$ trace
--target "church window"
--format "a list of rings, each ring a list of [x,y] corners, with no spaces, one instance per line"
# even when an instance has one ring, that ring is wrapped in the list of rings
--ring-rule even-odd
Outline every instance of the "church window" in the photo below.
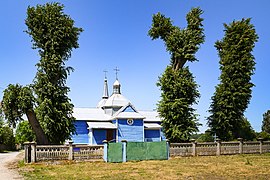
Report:
[[[134,121],[133,119],[127,119],[127,124],[129,125],[133,125]]]

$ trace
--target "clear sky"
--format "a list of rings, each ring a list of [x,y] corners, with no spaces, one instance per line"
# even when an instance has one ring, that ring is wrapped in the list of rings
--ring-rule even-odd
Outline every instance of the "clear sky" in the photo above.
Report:
[[[122,94],[131,101],[138,110],[154,110],[160,98],[160,91],[156,85],[158,78],[164,71],[170,60],[170,56],[161,40],[152,40],[147,34],[151,24],[153,14],[160,12],[173,20],[174,24],[183,28],[186,24],[185,16],[192,7],[202,7],[206,39],[197,54],[198,62],[188,64],[195,77],[197,82],[200,86],[199,90],[201,94],[197,107],[197,112],[200,116],[200,122],[204,124],[199,130],[203,131],[207,128],[206,119],[210,103],[210,99],[214,92],[220,73],[217,52],[213,44],[224,36],[224,31],[223,23],[227,23],[244,18],[253,18],[250,22],[254,24],[259,38],[253,53],[256,59],[256,70],[251,81],[256,85],[253,89],[251,102],[245,114],[256,131],[261,131],[262,114],[270,108],[269,79],[270,75],[269,66],[270,34],[269,30],[270,4],[269,0],[164,0],[63,0],[57,1],[65,5],[65,13],[69,14],[75,21],[75,25],[84,29],[79,39],[80,48],[74,50],[68,64],[76,69],[69,77],[67,85],[71,88],[70,97],[75,107],[95,107],[102,96],[104,75],[103,70],[108,70],[109,91],[112,92],[112,85],[115,80],[115,73],[113,69],[117,66],[120,70],[118,78],[122,86]],[[3,95],[3,90],[9,83],[18,83],[24,85],[32,83],[36,72],[35,64],[39,61],[38,51],[32,49],[31,38],[23,31],[27,28],[24,23],[27,7],[45,3],[51,1],[39,0],[7,0],[0,3],[0,20],[1,24],[0,33],[1,38],[0,51],[0,100]]]

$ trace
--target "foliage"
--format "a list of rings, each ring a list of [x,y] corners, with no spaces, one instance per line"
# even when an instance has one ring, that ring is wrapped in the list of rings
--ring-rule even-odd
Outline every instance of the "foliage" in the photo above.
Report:
[[[243,138],[245,140],[252,140],[256,139],[256,133],[252,127],[249,121],[245,118],[243,118],[243,120],[241,122],[241,128],[239,132],[238,133],[239,137]]]
[[[262,129],[263,133],[264,132],[270,133],[270,110],[269,110],[263,114]]]
[[[14,137],[12,128],[9,127],[5,124],[3,116],[1,112],[0,113],[0,144],[1,144],[5,145],[11,149],[14,149],[15,147],[15,139]]]
[[[264,132],[266,131],[262,131],[262,132],[256,134],[257,139],[260,138],[261,138],[266,141],[269,141],[270,139],[270,133]]]
[[[250,19],[243,19],[240,21],[233,21],[230,25],[224,24],[225,30],[225,37],[220,41],[218,41],[214,44],[218,51],[220,59],[220,67],[221,73],[220,78],[220,84],[216,85],[216,90],[212,98],[212,102],[210,106],[210,116],[207,118],[209,126],[212,132],[217,134],[220,139],[225,140],[230,140],[235,139],[241,136],[241,131],[246,130],[246,124],[244,116],[244,113],[251,99],[251,89],[254,85],[251,81],[251,77],[254,73],[255,67],[255,63],[252,51],[258,38],[254,26],[250,23]]]
[[[72,114],[73,105],[67,95],[70,89],[65,85],[67,77],[73,69],[72,67],[66,67],[65,63],[70,56],[73,48],[79,48],[78,37],[82,29],[74,26],[74,21],[67,15],[63,13],[63,5],[59,5],[58,3],[47,3],[47,5],[28,8],[27,15],[26,24],[28,28],[27,32],[33,39],[33,48],[37,48],[41,57],[41,61],[37,64],[38,70],[34,82],[33,87],[37,97],[37,106],[36,110],[37,116],[50,142],[54,144],[61,143],[70,138],[71,133],[75,133],[74,120],[75,120]]]
[[[23,144],[25,142],[29,142],[36,141],[36,138],[31,126],[28,121],[21,121],[18,125],[16,131],[15,138],[16,144]]]
[[[177,71],[174,71],[171,66],[168,66],[163,75],[159,79],[157,85],[160,86],[162,92],[161,95],[161,99],[158,105],[158,111],[160,115],[163,119],[162,122],[163,130],[168,140],[171,142],[188,141],[192,133],[198,131],[198,125],[197,118],[195,112],[195,110],[192,106],[196,100],[199,96],[199,93],[197,89],[197,85],[188,67],[183,68]]]
[[[0,144],[2,144],[7,145],[10,149],[14,149],[15,147],[15,139],[12,128],[8,127],[10,126],[5,125],[4,126],[0,128],[0,141],[1,139]]]
[[[38,5],[35,7],[28,7],[27,12],[27,16],[25,23],[28,28],[26,31],[32,38],[33,48],[37,49],[41,58],[37,65],[37,73],[31,87],[23,87],[19,85],[9,85],[8,89],[4,91],[3,107],[6,117],[10,124],[14,126],[17,122],[22,120],[22,114],[26,114],[31,125],[36,135],[38,143],[47,143],[48,141],[53,144],[63,143],[65,140],[70,138],[71,134],[75,132],[74,122],[74,118],[72,115],[73,105],[67,95],[70,89],[66,86],[66,80],[73,68],[66,66],[66,62],[71,55],[72,49],[79,47],[78,40],[78,36],[83,30],[74,26],[74,21],[67,15],[63,11],[64,6],[57,3],[48,3],[44,5]]]
[[[182,29],[176,26],[173,26],[171,20],[160,13],[153,16],[152,26],[149,31],[149,35],[153,40],[159,38],[163,40],[166,46],[167,50],[171,55],[171,64],[174,70],[177,70],[183,67],[186,62],[188,61],[192,62],[197,60],[195,54],[198,50],[200,44],[204,42],[205,37],[203,31],[203,27],[202,23],[203,19],[199,16],[204,12],[199,8],[192,8],[190,12],[186,16],[187,23],[187,27]]]
[[[211,132],[207,130],[208,131],[204,131],[206,132],[202,134],[201,135],[197,140],[197,142],[214,142],[215,138],[214,140],[214,137],[211,133]]]
[[[12,85],[14,84],[10,84],[4,91],[4,94],[2,102],[2,107],[6,118],[10,126],[16,127],[16,125],[19,121],[23,120],[22,117],[25,112],[29,110],[33,109],[35,100],[31,89],[28,85],[24,87],[18,84]]]
[[[197,142],[214,142],[214,138],[212,134],[210,133],[212,132],[205,131],[205,133],[193,134],[191,135],[190,139],[193,139]]]
[[[4,94],[2,104],[3,110],[5,114],[5,116],[10,126],[11,126],[15,127],[17,123],[23,120],[22,117],[24,113],[27,115],[28,120],[30,123],[36,135],[38,144],[48,144],[49,142],[36,117],[34,111],[35,100],[32,89],[31,88],[27,86],[23,87],[22,86],[17,84],[15,85],[10,84],[7,89],[4,90]]]
[[[202,23],[203,19],[199,16],[204,12],[199,8],[194,8],[186,15],[187,27],[182,29],[176,26],[173,26],[170,19],[159,13],[153,16],[152,26],[148,34],[153,40],[159,38],[163,40],[166,46],[167,50],[171,55],[171,59],[170,64],[160,78],[157,84],[161,89],[161,99],[158,104],[158,111],[162,119],[162,125],[166,138],[172,142],[188,141],[192,133],[198,131],[198,124],[196,116],[195,109],[191,106],[197,103],[196,99],[199,97],[198,87],[188,67],[184,67],[184,65],[187,61],[192,62],[197,60],[195,54],[198,50],[200,44],[204,42],[204,37]]]

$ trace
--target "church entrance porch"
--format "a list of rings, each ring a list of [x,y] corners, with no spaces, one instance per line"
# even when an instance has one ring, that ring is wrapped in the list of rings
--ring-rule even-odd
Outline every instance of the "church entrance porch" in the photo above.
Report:
[[[96,144],[98,145],[103,144],[103,141],[106,140],[109,142],[115,142],[116,138],[116,130],[114,129],[92,129],[92,131],[90,131],[90,144]]]
[[[116,125],[111,123],[112,122],[87,122],[89,131],[90,144],[103,144],[103,141],[106,140],[109,142],[115,142],[116,136],[116,129],[117,129]]]

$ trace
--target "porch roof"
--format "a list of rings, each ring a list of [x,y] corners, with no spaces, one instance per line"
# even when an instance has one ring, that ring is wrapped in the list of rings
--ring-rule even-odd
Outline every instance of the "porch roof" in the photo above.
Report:
[[[89,126],[88,129],[117,129],[116,125],[110,122],[87,122],[88,126]]]
[[[160,129],[163,127],[157,123],[144,123],[144,128],[147,129]]]

